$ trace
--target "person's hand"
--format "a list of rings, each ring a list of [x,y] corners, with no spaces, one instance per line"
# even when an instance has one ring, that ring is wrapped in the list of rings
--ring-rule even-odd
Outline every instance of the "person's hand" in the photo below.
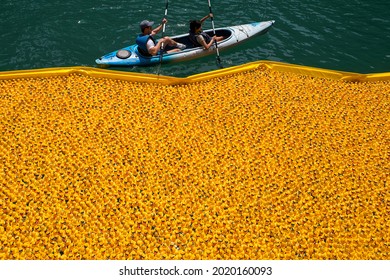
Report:
[[[209,18],[213,18],[213,14],[211,12],[209,15]]]
[[[162,24],[165,24],[169,21],[165,18],[162,19]]]

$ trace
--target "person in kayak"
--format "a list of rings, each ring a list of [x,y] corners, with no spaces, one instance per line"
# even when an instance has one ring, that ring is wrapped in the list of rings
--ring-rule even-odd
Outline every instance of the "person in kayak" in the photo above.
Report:
[[[187,47],[183,44],[179,43],[175,41],[171,38],[167,36],[162,38],[157,42],[153,37],[163,29],[163,25],[167,23],[167,19],[165,17],[157,28],[152,29],[154,22],[149,21],[144,19],[140,24],[141,34],[139,34],[136,40],[136,44],[138,45],[138,50],[142,55],[149,56],[153,56],[158,54],[161,48],[161,44],[163,44],[164,50],[166,53],[175,52],[185,49]]]
[[[224,39],[224,37],[222,36],[214,36],[212,37],[205,32],[203,32],[202,27],[203,22],[207,19],[213,17],[213,16],[210,12],[210,14],[204,17],[200,20],[191,20],[190,22],[190,26],[189,37],[191,41],[194,45],[196,47],[202,46],[206,50],[210,48],[216,40],[218,42]]]

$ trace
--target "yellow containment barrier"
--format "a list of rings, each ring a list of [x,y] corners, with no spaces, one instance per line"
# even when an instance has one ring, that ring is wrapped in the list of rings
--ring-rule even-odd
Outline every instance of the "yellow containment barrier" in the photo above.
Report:
[[[375,259],[390,260],[390,193],[389,188],[390,158],[390,74],[357,74],[272,62],[260,61],[236,67],[180,78],[113,71],[84,67],[57,68],[6,72],[0,73],[0,259],[120,260],[201,259],[245,260],[264,259],[312,260],[317,259]]]
[[[213,78],[217,78],[241,72],[262,68],[266,68],[278,71],[289,72],[314,77],[330,79],[336,79],[354,81],[367,81],[390,80],[390,72],[386,73],[361,74],[349,72],[338,71],[305,66],[295,65],[279,62],[259,61],[242,65],[204,73],[193,75],[186,78],[177,78],[168,76],[109,70],[89,67],[73,67],[51,68],[31,70],[10,71],[0,72],[0,79],[29,78],[57,76],[76,74],[88,75],[92,77],[100,77],[140,82],[171,84],[178,84],[202,81]]]

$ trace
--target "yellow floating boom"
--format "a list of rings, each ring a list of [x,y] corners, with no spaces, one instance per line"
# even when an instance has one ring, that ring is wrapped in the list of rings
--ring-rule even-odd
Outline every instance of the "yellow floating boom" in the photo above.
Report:
[[[152,83],[156,82],[164,84],[176,84],[189,83],[221,77],[246,71],[265,68],[282,72],[287,72],[320,78],[356,81],[377,81],[390,79],[390,72],[382,73],[363,74],[341,71],[331,70],[305,66],[289,64],[280,62],[262,61],[258,61],[242,65],[194,75],[185,78],[181,78],[159,75],[128,72],[109,70],[87,67],[65,67],[12,71],[8,71],[0,72],[0,79],[34,78],[38,78],[54,76],[60,76],[74,74],[80,74],[100,78],[107,78],[132,81],[137,82],[145,82]]]

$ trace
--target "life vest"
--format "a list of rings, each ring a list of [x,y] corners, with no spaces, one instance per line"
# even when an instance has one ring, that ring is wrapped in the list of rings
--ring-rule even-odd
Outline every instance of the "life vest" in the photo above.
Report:
[[[147,48],[147,43],[150,38],[156,46],[156,40],[150,35],[139,34],[137,38],[136,39],[136,43],[138,46],[138,50],[141,55],[148,56],[152,56],[149,52]]]
[[[189,38],[192,43],[197,47],[202,45],[197,41],[197,36],[201,35],[204,39],[207,45],[211,40],[211,38],[207,33],[203,32],[199,33],[201,34],[197,34],[191,31],[189,33]]]

